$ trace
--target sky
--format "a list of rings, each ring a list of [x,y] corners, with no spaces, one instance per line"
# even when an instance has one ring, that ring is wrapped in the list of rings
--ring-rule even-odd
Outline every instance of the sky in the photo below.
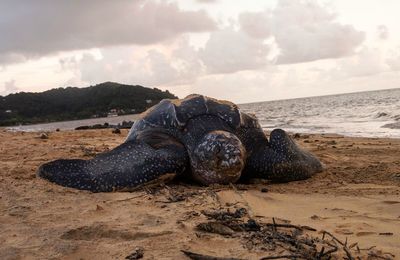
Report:
[[[241,103],[383,89],[400,87],[400,5],[399,0],[245,0],[87,0],[83,1],[77,0],[1,0],[0,8],[0,95],[21,92],[38,92],[54,88],[71,86],[84,87],[108,81],[158,88],[169,91],[182,98],[191,93],[196,93]]]

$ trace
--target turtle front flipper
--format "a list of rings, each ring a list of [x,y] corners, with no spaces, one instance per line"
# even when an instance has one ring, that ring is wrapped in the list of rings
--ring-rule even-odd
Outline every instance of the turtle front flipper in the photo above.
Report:
[[[251,154],[248,159],[246,167],[246,173],[252,177],[263,178],[279,182],[286,182],[306,179],[323,170],[323,165],[313,154],[300,148],[289,136],[286,132],[281,129],[276,129],[271,132],[269,142],[262,146]]]
[[[182,145],[177,143],[168,142],[154,146],[142,141],[134,140],[122,144],[111,151],[101,154],[90,160],[73,159],[67,160],[62,159],[53,161],[42,165],[38,170],[38,176],[60,185],[68,187],[96,192],[107,192],[119,190],[129,190],[157,179],[169,173],[180,173],[184,171],[188,164],[188,157],[186,151]]]

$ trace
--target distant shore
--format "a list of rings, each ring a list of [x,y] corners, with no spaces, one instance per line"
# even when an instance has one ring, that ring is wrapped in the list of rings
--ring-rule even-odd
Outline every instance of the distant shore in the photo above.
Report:
[[[37,132],[11,132],[0,129],[0,229],[0,259],[28,258],[45,259],[53,258],[72,259],[123,259],[139,247],[143,248],[145,258],[188,259],[181,253],[183,249],[216,256],[256,259],[270,255],[277,255],[280,251],[268,251],[249,247],[240,236],[225,236],[200,232],[194,227],[208,219],[200,212],[205,210],[246,208],[258,222],[272,222],[272,216],[279,223],[287,223],[310,226],[318,230],[325,230],[351,245],[355,242],[360,249],[373,248],[368,251],[359,251],[364,254],[374,250],[380,250],[400,257],[400,163],[400,139],[343,137],[338,135],[322,135],[304,134],[296,135],[296,141],[319,156],[326,166],[326,170],[308,180],[283,184],[275,184],[259,181],[254,184],[235,184],[236,190],[230,186],[204,187],[178,182],[135,192],[93,193],[60,187],[36,177],[35,172],[40,164],[58,158],[90,158],[101,152],[111,149],[123,142],[129,130],[123,129],[121,134],[113,134],[110,129],[98,130],[48,132],[48,139],[41,139]],[[312,236],[322,237],[322,233],[312,232]]]
[[[83,126],[88,126],[98,124],[103,124],[107,123],[112,125],[116,125],[125,121],[136,121],[140,114],[131,114],[127,115],[111,117],[107,117],[87,119],[67,121],[39,124],[26,125],[7,127],[2,128],[11,131],[39,132],[42,131],[44,132],[49,131],[55,131],[56,129],[63,130],[72,130],[78,127]]]

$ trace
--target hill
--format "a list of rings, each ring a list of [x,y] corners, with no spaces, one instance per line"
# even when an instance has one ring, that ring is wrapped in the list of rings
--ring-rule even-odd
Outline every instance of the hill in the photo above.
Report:
[[[71,120],[106,116],[110,113],[119,115],[137,113],[141,112],[165,98],[177,98],[168,91],[162,91],[156,88],[152,89],[137,85],[127,85],[110,82],[106,82],[97,85],[84,88],[70,87],[53,89],[39,93],[30,93],[22,92],[2,97],[0,95],[0,126],[6,126]]]

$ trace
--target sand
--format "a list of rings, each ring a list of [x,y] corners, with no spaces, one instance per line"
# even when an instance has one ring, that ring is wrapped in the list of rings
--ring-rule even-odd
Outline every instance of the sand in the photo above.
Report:
[[[58,158],[90,158],[96,154],[111,149],[122,142],[128,132],[124,130],[120,136],[107,130],[100,130],[51,132],[48,139],[40,139],[38,133],[13,133],[0,130],[0,259],[123,259],[140,246],[144,251],[144,259],[187,259],[180,250],[187,250],[215,256],[254,259],[278,253],[245,246],[239,236],[230,237],[196,231],[196,225],[207,220],[200,210],[245,207],[257,221],[271,221],[272,216],[278,221],[299,225],[306,225],[317,229],[314,236],[321,236],[319,230],[327,230],[343,241],[347,238],[349,244],[356,242],[361,249],[373,247],[382,252],[388,252],[394,255],[386,254],[389,258],[400,258],[400,139],[354,138],[331,135],[302,135],[296,139],[299,144],[317,154],[326,166],[326,170],[309,180],[282,184],[275,184],[262,181],[246,185],[203,187],[177,181],[133,192],[93,193],[60,187],[36,177],[35,172],[40,164]]]

